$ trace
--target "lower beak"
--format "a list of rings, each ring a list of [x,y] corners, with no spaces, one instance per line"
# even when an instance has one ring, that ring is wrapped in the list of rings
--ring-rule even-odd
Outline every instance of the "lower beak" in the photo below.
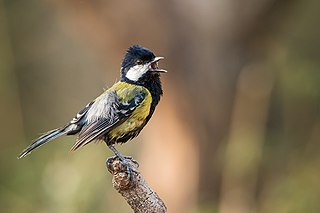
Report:
[[[157,72],[166,73],[167,71],[163,69],[160,69],[158,66],[158,61],[159,61],[165,58],[163,57],[155,57],[153,61],[151,62],[150,63],[150,68],[149,70],[153,72]]]

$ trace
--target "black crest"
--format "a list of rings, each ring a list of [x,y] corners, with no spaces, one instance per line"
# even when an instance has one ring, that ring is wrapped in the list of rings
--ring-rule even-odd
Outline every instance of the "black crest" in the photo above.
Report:
[[[121,67],[122,70],[125,70],[135,65],[136,65],[137,61],[140,61],[140,63],[146,63],[151,61],[155,58],[155,54],[154,56],[153,52],[146,48],[139,45],[134,45],[130,47],[129,47],[124,57]]]

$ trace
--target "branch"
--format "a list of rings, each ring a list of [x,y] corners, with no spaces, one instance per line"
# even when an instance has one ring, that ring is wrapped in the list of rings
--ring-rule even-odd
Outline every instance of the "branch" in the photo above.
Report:
[[[134,169],[138,167],[138,163],[130,157],[126,157],[126,160],[132,165],[133,171],[129,172],[126,165],[120,160],[116,157],[112,157],[107,159],[106,163],[108,171],[114,176],[112,180],[113,186],[121,195],[124,198],[134,211],[136,213],[149,213],[153,212],[160,213],[166,213],[167,209],[164,203],[157,194],[148,186],[146,182],[142,176],[139,172]]]

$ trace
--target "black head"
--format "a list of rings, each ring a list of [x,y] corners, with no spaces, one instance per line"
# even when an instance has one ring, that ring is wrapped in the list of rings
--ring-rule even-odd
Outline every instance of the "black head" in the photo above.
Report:
[[[142,80],[147,77],[154,75],[158,76],[160,72],[166,72],[165,70],[159,69],[158,65],[158,61],[164,58],[162,57],[157,57],[148,49],[138,45],[134,45],[134,46],[129,47],[124,57],[121,67],[121,81],[137,82]]]

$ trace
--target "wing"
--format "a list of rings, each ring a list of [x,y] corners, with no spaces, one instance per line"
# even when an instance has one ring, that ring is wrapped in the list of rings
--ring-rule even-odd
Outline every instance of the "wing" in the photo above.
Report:
[[[78,133],[81,129],[83,127],[86,115],[89,110],[94,102],[95,101],[93,101],[88,104],[80,111],[77,114],[77,115],[64,127],[69,129],[68,130],[67,135],[73,135]]]
[[[91,107],[94,102],[93,100],[92,102],[91,102],[85,106],[86,107],[81,110],[81,112],[80,110],[77,114],[70,122],[72,124],[78,124],[81,120],[86,114]]]
[[[71,149],[73,151],[87,144],[96,139],[100,139],[103,134],[104,134],[114,127],[119,125],[124,122],[143,101],[148,93],[142,87],[138,86],[138,87],[121,88],[120,90],[112,91],[107,91],[95,100],[86,113],[85,123],[79,133],[79,136],[76,142]]]

